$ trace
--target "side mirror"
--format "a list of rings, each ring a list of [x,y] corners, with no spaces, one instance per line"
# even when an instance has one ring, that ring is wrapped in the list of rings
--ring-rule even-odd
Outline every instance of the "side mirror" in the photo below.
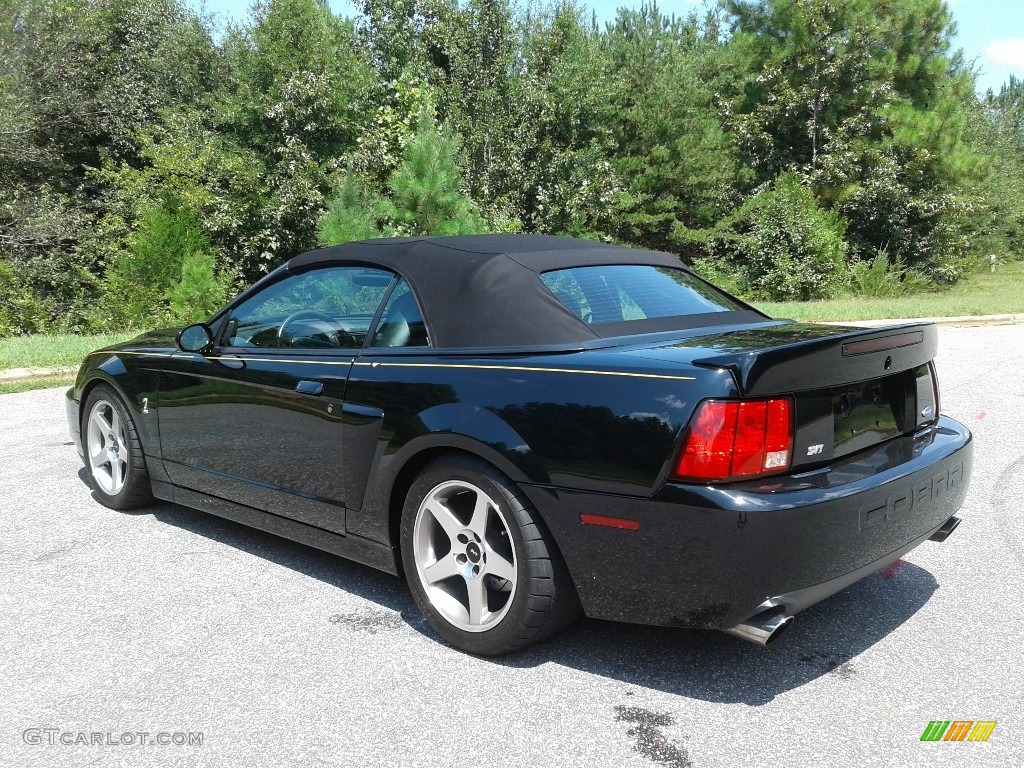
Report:
[[[177,334],[176,343],[179,349],[186,352],[201,353],[209,351],[213,346],[213,338],[211,329],[205,323],[198,323],[186,327]]]

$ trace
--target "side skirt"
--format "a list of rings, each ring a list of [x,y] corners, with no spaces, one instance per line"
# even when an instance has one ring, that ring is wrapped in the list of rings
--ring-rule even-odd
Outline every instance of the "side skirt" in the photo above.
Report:
[[[393,575],[399,575],[394,553],[391,547],[356,535],[341,535],[216,497],[199,493],[163,482],[152,481],[152,492],[157,498],[186,506],[222,517],[309,546],[361,563]]]

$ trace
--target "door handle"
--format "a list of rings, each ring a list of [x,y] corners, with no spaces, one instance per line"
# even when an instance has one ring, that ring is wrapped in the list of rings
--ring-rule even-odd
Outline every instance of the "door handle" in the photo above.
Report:
[[[308,395],[317,396],[321,395],[323,391],[323,385],[321,382],[309,380],[300,380],[295,388],[295,392]]]

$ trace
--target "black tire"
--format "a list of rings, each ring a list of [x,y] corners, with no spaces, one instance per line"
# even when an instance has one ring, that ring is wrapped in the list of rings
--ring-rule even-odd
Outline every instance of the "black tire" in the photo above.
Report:
[[[153,501],[150,481],[140,440],[132,417],[120,396],[108,385],[100,384],[91,391],[82,410],[82,441],[85,454],[85,464],[96,499],[105,506],[117,510],[129,510],[144,506]],[[112,410],[116,415],[119,438],[113,441],[116,446],[116,454],[123,459],[124,466],[116,471],[123,477],[120,487],[112,480],[113,470],[109,469],[114,462],[107,461],[104,466],[99,466],[91,459],[90,424],[94,409],[98,409],[110,425],[114,426]],[[111,445],[110,435],[105,435],[102,440],[104,445]]]
[[[497,655],[515,651],[550,637],[573,622],[581,614],[578,597],[561,555],[535,509],[514,483],[484,462],[469,457],[453,456],[440,459],[425,467],[413,483],[406,498],[401,521],[401,548],[406,579],[419,609],[433,629],[455,648],[477,655]],[[425,506],[445,493],[453,494],[442,506],[457,513],[453,524],[466,523],[463,531],[454,537]],[[468,510],[473,487],[489,497],[482,539],[474,537],[468,526],[476,517]],[[464,628],[473,622],[472,609],[460,603],[463,590],[470,602],[473,584],[492,610],[482,611],[489,617],[470,631]],[[442,566],[442,560],[462,570],[427,585],[429,566]],[[514,581],[491,573],[492,568],[516,577]],[[449,543],[452,561],[442,554]],[[475,567],[480,576],[465,575]],[[474,550],[473,540],[481,544]]]

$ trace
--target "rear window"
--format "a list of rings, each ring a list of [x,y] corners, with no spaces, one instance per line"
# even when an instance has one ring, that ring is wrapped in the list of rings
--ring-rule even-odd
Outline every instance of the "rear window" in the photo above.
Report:
[[[681,269],[643,265],[612,265],[579,267],[546,272],[540,276],[544,284],[566,308],[586,323],[595,325],[743,310],[747,308],[719,290]]]

